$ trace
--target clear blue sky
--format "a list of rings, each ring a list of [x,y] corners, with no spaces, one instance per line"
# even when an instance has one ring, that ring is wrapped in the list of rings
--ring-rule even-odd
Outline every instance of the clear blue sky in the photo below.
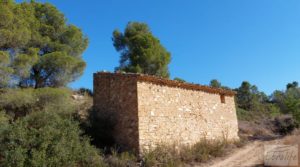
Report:
[[[139,21],[147,23],[151,28],[154,35],[160,39],[162,44],[172,53],[172,60],[170,66],[171,78],[180,77],[190,82],[208,84],[211,79],[218,79],[225,85],[235,88],[239,86],[244,79],[258,86],[262,90],[269,94],[276,89],[282,90],[289,81],[300,81],[300,0],[175,0],[77,0],[73,1],[59,0],[41,0],[52,3],[65,14],[69,22],[80,27],[89,38],[90,44],[83,56],[87,63],[87,67],[83,76],[70,86],[74,88],[83,87],[92,88],[92,73],[103,70],[112,71],[118,65],[119,53],[115,51],[111,41],[112,31],[117,28],[123,31],[128,21]]]

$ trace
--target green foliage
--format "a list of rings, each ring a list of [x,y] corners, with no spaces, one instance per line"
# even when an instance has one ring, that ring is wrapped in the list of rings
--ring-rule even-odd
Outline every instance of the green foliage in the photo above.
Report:
[[[47,54],[40,59],[40,63],[34,67],[37,69],[44,70],[42,71],[48,74],[39,76],[40,80],[37,80],[36,85],[36,87],[50,86],[55,87],[60,87],[66,85],[68,82],[73,81],[81,75],[82,75],[83,71],[85,67],[85,63],[81,60],[75,57],[73,57],[68,55],[64,52],[55,52]]]
[[[282,113],[288,114],[292,114],[295,120],[299,123],[300,123],[300,89],[298,86],[297,82],[293,82],[292,84],[288,84],[287,87],[288,88],[285,92],[281,91],[275,91],[272,96],[272,101],[280,107]]]
[[[245,110],[241,108],[237,108],[237,116],[238,120],[247,121],[251,121],[256,119],[257,117],[257,112],[253,113],[255,112],[252,112]]]
[[[113,43],[117,51],[121,52],[120,66],[115,69],[121,71],[137,73],[142,73],[151,75],[155,75],[168,78],[169,76],[168,64],[170,63],[171,59],[171,54],[163,47],[158,38],[154,37],[146,23],[133,22],[129,22],[127,26],[124,33],[117,30],[113,31]]]
[[[235,89],[237,92],[236,100],[237,104],[237,115],[239,120],[251,121],[255,121],[262,120],[268,118],[272,119],[276,117],[277,116],[282,114],[281,109],[277,104],[277,102],[272,102],[271,98],[267,96],[264,92],[260,92],[256,86],[252,85],[248,82],[244,81],[239,88]]]
[[[178,77],[175,77],[174,80],[180,82],[187,82],[183,79]]]
[[[252,85],[248,82],[246,81],[245,80],[237,90],[236,89],[237,93],[236,99],[237,101],[238,107],[250,111],[256,110],[257,111],[263,110],[264,104],[265,103],[268,101],[268,97],[262,92],[261,93],[255,85]]]
[[[279,107],[277,106],[275,105],[277,104],[267,104],[267,106],[266,110],[269,114],[271,117],[272,118],[274,118],[281,115],[282,114]]]
[[[14,75],[18,77],[18,78],[22,80],[27,78],[30,77],[30,69],[32,68],[33,64],[37,63],[38,59],[39,59],[38,54],[38,49],[34,48],[29,48],[28,50],[28,54],[17,54],[14,58],[14,62],[13,60],[12,66],[14,69]]]
[[[75,104],[73,104],[73,102],[71,98],[72,92],[71,90],[64,88],[39,88],[41,89],[36,89],[34,90],[35,96],[37,99],[36,108],[37,106],[39,110],[51,111],[55,111],[57,113],[65,114],[69,114],[73,112],[74,110]]]
[[[271,101],[279,107],[283,113],[287,112],[287,110],[284,102],[285,100],[285,92],[280,91],[276,90],[276,92],[275,90],[271,96]]]
[[[9,125],[9,116],[5,114],[5,112],[0,110],[0,134],[1,134],[6,130]]]
[[[247,121],[251,121],[249,122],[261,120],[269,118],[272,119],[282,114],[280,111],[280,108],[278,107],[274,104],[268,103],[263,103],[265,104],[260,104],[260,109],[258,110],[246,110],[241,108],[237,108],[237,114],[238,120]]]
[[[57,113],[65,114],[69,114],[74,111],[74,105],[71,100],[71,91],[67,89],[49,88],[42,88],[38,89],[3,89],[0,98],[0,110],[2,109],[6,111],[10,115],[16,118],[24,116],[34,111],[53,111]]]
[[[32,89],[6,89],[1,93],[0,100],[0,109],[1,109],[5,110],[8,114],[14,117],[17,117],[24,116],[29,113],[36,108],[34,108],[36,101],[37,103],[37,98],[35,98],[34,94]]]
[[[237,89],[237,102],[239,107],[247,110],[250,110],[251,108],[253,97],[253,95],[251,91],[251,84],[248,82],[243,82],[241,86]]]
[[[76,122],[72,120],[63,118],[53,112],[35,112],[10,124],[5,130],[1,131],[0,138],[1,145],[0,146],[0,165],[10,167],[20,167],[58,166],[105,166],[95,148],[90,145],[88,139],[84,137],[81,137],[81,132]]]
[[[297,84],[299,83],[295,81],[291,83],[288,83],[286,87],[287,90],[291,88],[297,88],[299,84]]]
[[[10,66],[9,68],[10,61],[10,58],[8,53],[6,52],[0,51],[0,77],[1,75],[0,80],[0,88],[5,87],[9,84],[10,78],[11,74],[12,76],[13,70]]]
[[[212,80],[211,80],[209,85],[212,87],[219,88],[223,87],[222,86],[220,82],[218,80],[214,79]]]
[[[84,37],[80,29],[73,25],[68,24],[63,14],[56,9],[55,7],[48,3],[43,4],[34,1],[18,3],[11,1],[6,1],[2,0],[0,3],[0,51],[8,51],[5,53],[9,55],[9,59],[12,62],[2,62],[3,53],[3,52],[0,53],[0,73],[6,77],[0,79],[0,86],[10,86],[16,82],[11,82],[12,79],[17,81],[21,87],[36,87],[36,88],[48,86],[56,87],[63,86],[79,77],[82,73],[85,67],[85,64],[81,57],[81,55],[86,48],[88,42],[86,37]]]

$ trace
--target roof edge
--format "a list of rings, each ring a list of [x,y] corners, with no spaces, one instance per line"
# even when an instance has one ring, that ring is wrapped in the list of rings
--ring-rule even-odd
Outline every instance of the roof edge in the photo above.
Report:
[[[213,94],[217,94],[229,96],[235,96],[236,94],[236,92],[231,90],[228,90],[220,88],[215,88],[208,86],[201,85],[199,84],[195,84],[177,81],[159,77],[155,76],[147,75],[143,74],[129,73],[121,73],[101,72],[96,72],[98,73],[94,73],[94,75],[115,76],[128,77],[132,77],[137,79],[137,81],[151,83],[159,85],[172,87],[176,87],[184,89],[192,90],[201,91]]]

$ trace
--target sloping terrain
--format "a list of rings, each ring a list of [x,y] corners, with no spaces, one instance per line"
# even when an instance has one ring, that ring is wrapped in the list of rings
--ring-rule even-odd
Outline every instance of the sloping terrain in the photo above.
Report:
[[[264,166],[263,163],[264,145],[285,144],[289,144],[291,145],[298,144],[300,140],[300,136],[296,135],[292,136],[288,136],[280,139],[276,139],[267,141],[259,140],[248,143],[247,145],[241,148],[237,149],[228,155],[224,157],[220,158],[216,158],[216,159],[204,164],[200,164],[199,167],[253,167]]]

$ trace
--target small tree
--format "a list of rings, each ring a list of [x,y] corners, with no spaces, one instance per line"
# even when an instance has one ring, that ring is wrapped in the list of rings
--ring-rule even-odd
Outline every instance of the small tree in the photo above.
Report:
[[[149,28],[147,24],[143,23],[135,22],[130,22],[127,26],[124,33],[122,33],[116,29],[113,33],[113,43],[117,51],[121,53],[120,65],[116,69],[117,71],[121,71],[137,73],[142,73],[151,75],[155,75],[167,78],[169,77],[168,63],[169,65],[171,58],[171,54],[163,47],[158,38],[154,37]]]
[[[211,80],[209,85],[212,87],[219,88],[223,87],[222,86],[220,82],[218,80],[214,79],[212,80]]]
[[[281,112],[287,114],[292,114],[297,123],[300,123],[300,89],[297,82],[295,82],[287,84],[286,88],[288,88],[284,91],[274,91],[274,93],[272,95],[272,102],[276,104],[279,108],[280,107]]]
[[[264,110],[264,106],[265,107],[267,106],[262,105],[268,101],[268,97],[265,94],[265,93],[259,91],[257,87],[258,86],[252,85],[246,81],[245,80],[237,90],[236,88],[237,94],[237,96],[236,96],[238,107],[239,107],[245,110]]]

